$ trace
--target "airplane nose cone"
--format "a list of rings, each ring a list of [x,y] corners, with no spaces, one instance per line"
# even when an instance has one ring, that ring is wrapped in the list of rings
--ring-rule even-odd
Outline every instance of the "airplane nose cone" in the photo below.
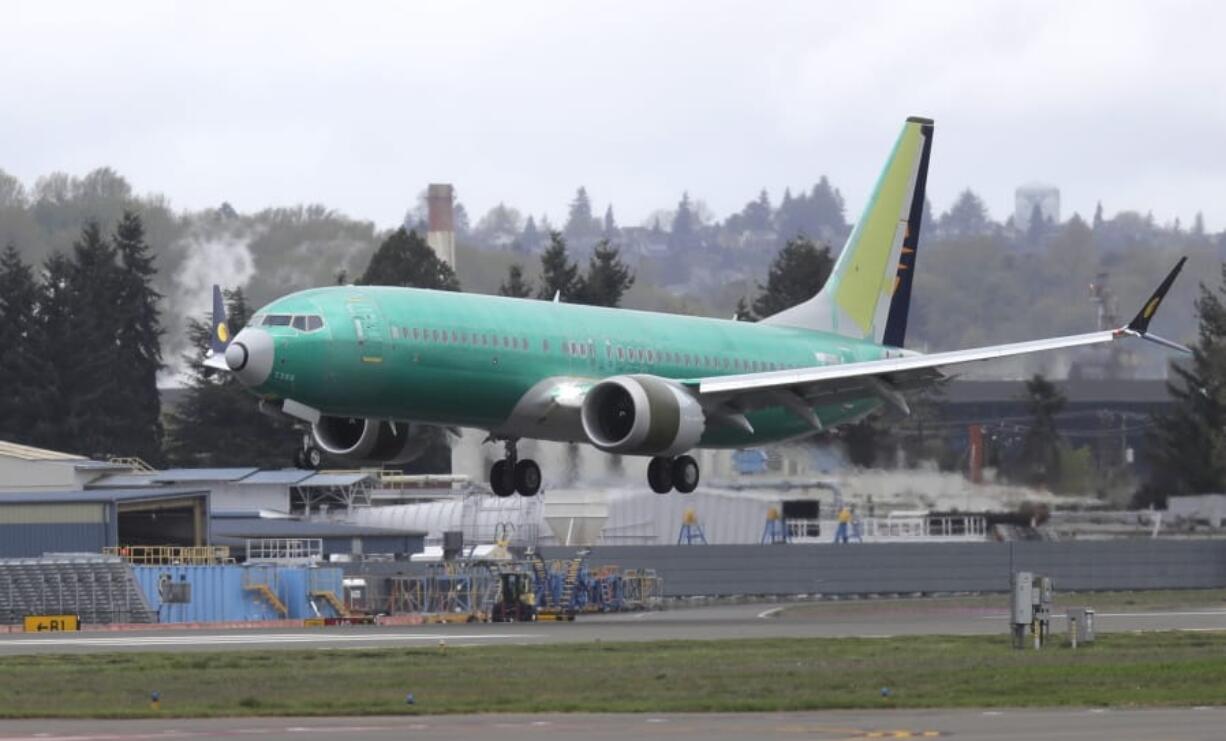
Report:
[[[225,354],[225,362],[230,369],[245,386],[258,386],[265,382],[271,374],[274,360],[274,345],[272,337],[261,329],[245,328],[238,334],[227,348]]]

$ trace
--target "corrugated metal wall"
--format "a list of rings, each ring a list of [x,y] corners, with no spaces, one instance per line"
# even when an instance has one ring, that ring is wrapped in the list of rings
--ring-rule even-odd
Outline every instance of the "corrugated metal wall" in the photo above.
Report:
[[[692,596],[911,593],[974,591],[1008,591],[1012,572],[1024,569],[1053,577],[1058,590],[1087,590],[1226,587],[1226,541],[1119,540],[1113,541],[938,544],[655,546],[599,547],[592,549],[588,564],[653,569],[663,577],[666,596]],[[541,549],[545,559],[571,558],[577,549],[554,547]]]
[[[16,558],[37,557],[47,553],[101,553],[105,546],[115,545],[111,536],[113,525],[104,523],[89,524],[85,523],[62,523],[58,524],[0,524],[0,558]]]
[[[244,573],[255,571],[252,567],[232,565],[136,566],[133,571],[151,607],[158,613],[160,622],[223,622],[274,620],[283,618],[259,593],[244,589]],[[327,589],[341,598],[341,569],[332,567],[314,568],[299,566],[269,566],[260,568],[253,577],[267,581],[288,609],[288,617],[296,619],[316,616],[308,596],[312,589]],[[158,586],[164,574],[174,581],[186,581],[192,585],[192,601],[185,604],[162,604]]]

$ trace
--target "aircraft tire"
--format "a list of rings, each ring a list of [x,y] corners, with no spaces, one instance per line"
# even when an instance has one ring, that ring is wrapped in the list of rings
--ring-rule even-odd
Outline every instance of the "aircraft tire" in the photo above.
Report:
[[[677,491],[683,494],[693,493],[699,483],[700,475],[699,467],[695,459],[688,455],[682,455],[673,460],[672,467],[672,482]]]
[[[322,452],[318,447],[310,446],[303,452],[302,457],[306,468],[313,470],[318,470],[322,464]]]
[[[541,472],[537,463],[530,459],[524,459],[517,462],[514,469],[515,490],[522,496],[529,497],[536,495],[539,491],[541,486]]]
[[[663,457],[653,457],[649,463],[647,471],[648,483],[653,492],[660,494],[667,494],[673,489],[672,471],[673,463],[671,459]]]
[[[506,460],[500,460],[495,462],[491,468],[490,475],[490,485],[492,490],[495,495],[501,498],[509,497],[515,493],[515,486],[514,473]]]

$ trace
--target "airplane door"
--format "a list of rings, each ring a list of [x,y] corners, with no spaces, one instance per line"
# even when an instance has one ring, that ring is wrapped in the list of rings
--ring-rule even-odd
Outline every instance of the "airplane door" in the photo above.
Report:
[[[347,303],[348,311],[352,322],[358,356],[363,363],[377,364],[383,362],[384,330],[379,312],[373,302],[366,297],[351,297]]]

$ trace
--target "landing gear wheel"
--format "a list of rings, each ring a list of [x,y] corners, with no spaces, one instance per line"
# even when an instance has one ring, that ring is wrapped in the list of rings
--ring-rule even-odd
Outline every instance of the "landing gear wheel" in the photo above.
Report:
[[[515,490],[514,471],[506,460],[499,460],[492,465],[490,473],[490,486],[496,496],[503,498],[513,495]]]
[[[302,452],[302,459],[307,469],[318,470],[322,464],[322,451],[318,448],[314,446],[309,446]]]
[[[651,489],[658,494],[667,494],[672,490],[673,486],[672,460],[664,457],[653,457],[649,463],[647,471],[648,482]]]
[[[700,476],[699,467],[695,459],[687,455],[676,457],[672,464],[672,482],[677,491],[683,494],[692,493],[698,485]]]
[[[540,491],[541,481],[541,474],[540,469],[536,462],[530,459],[524,459],[515,464],[514,471],[515,490],[522,496],[529,497],[536,495]]]

